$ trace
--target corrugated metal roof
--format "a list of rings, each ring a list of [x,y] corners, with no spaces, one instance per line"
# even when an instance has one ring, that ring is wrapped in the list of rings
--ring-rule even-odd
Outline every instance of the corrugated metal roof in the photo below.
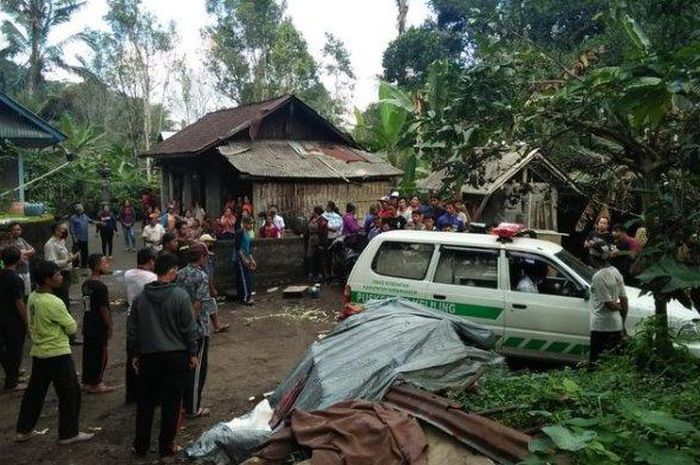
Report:
[[[209,113],[194,123],[177,132],[157,145],[144,155],[149,156],[178,155],[190,155],[199,153],[222,144],[244,130],[250,130],[251,139],[255,139],[255,133],[259,124],[263,119],[292,102],[309,110],[318,120],[320,124],[324,125],[338,136],[339,140],[345,140],[350,146],[355,144],[352,139],[319,115],[310,107],[293,95],[286,95],[262,102],[243,105],[233,108],[225,109]]]
[[[5,139],[17,146],[22,147],[40,148],[57,144],[68,138],[58,130],[23,106],[15,101],[5,94],[0,91],[0,139]]]
[[[470,184],[464,184],[461,190],[462,194],[477,195],[490,195],[500,188],[525,167],[534,162],[539,162],[557,178],[571,187],[580,192],[573,182],[554,164],[539,153],[539,149],[534,149],[527,153],[518,151],[507,153],[502,158],[489,160],[484,168],[484,183],[476,187]],[[446,176],[445,171],[438,171],[431,174],[418,182],[418,187],[426,190],[437,191],[443,189],[443,181]]]
[[[243,105],[233,108],[219,110],[209,113],[194,123],[187,126],[151,149],[146,155],[159,155],[197,153],[233,135],[239,127],[241,131],[249,125],[251,121],[260,115],[272,110],[288,100],[290,96],[284,96],[279,98],[258,103]]]
[[[219,147],[219,151],[233,167],[242,173],[250,176],[266,178],[331,179],[341,179],[345,180],[384,177],[397,177],[403,175],[402,171],[392,166],[376,156],[364,151],[340,145],[323,142],[295,141],[256,141],[251,143],[236,143]]]

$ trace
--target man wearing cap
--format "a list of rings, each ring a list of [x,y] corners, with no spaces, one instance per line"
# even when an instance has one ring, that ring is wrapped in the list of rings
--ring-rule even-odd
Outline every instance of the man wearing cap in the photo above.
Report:
[[[222,324],[219,319],[218,310],[218,304],[216,300],[218,293],[214,283],[215,261],[215,255],[213,250],[216,240],[214,237],[209,234],[204,234],[198,238],[200,242],[207,246],[209,258],[206,262],[204,270],[208,279],[209,289],[211,298],[207,301],[204,302],[203,306],[206,307],[210,315],[213,326],[213,332],[216,333],[226,332],[230,328],[230,324]]]
[[[145,246],[153,249],[159,252],[162,248],[162,240],[165,233],[165,229],[158,221],[158,216],[156,213],[152,213],[149,217],[149,223],[143,228],[142,236]]]
[[[70,218],[69,222],[71,238],[75,247],[80,251],[80,267],[86,269],[88,266],[89,247],[88,246],[89,224],[96,223],[85,214],[83,205],[79,203],[75,205],[75,212]]]
[[[628,310],[628,300],[626,295],[623,277],[617,269],[610,264],[611,247],[605,240],[594,240],[589,248],[590,261],[598,270],[592,277],[589,300],[591,309],[590,328],[590,362],[595,363],[600,357],[603,352],[616,350],[622,343],[625,332],[624,326]]]
[[[210,316],[209,312],[210,308],[204,304],[212,299],[209,289],[208,278],[204,270],[206,263],[209,258],[207,247],[200,241],[191,245],[187,250],[188,265],[178,271],[176,282],[177,286],[185,290],[189,296],[192,306],[196,323],[197,343],[197,357],[199,362],[189,378],[185,388],[184,405],[186,415],[190,417],[198,417],[208,415],[209,410],[201,407],[201,397],[207,374],[208,354],[210,331],[209,322]]]
[[[378,212],[378,216],[381,218],[388,218],[392,216],[392,213],[390,212],[388,207],[391,202],[389,197],[387,196],[383,196],[383,197],[379,199],[380,204],[380,208]]]

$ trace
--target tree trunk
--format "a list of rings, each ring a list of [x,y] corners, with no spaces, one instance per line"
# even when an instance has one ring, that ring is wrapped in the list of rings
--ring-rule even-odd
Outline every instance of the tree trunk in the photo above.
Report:
[[[660,173],[655,173],[652,169],[644,173],[643,181],[642,204],[645,226],[647,230],[648,242],[654,243],[657,236],[659,227],[658,220],[652,213],[651,208],[654,196],[658,196],[658,188],[657,183],[660,178]],[[661,294],[654,294],[655,306],[656,331],[655,338],[655,347],[658,354],[662,357],[672,351],[673,347],[669,333],[667,309],[667,301]]]
[[[663,357],[673,351],[673,345],[669,333],[667,309],[667,301],[655,297],[655,307],[656,329],[655,346],[658,354]]]
[[[36,21],[33,21],[32,31],[30,35],[31,45],[31,51],[29,59],[29,75],[27,91],[31,98],[36,98],[42,77],[42,69],[40,48],[41,34]]]
[[[397,7],[398,11],[397,20],[397,26],[398,34],[401,35],[405,32],[408,12],[409,8],[408,0],[396,0]]]

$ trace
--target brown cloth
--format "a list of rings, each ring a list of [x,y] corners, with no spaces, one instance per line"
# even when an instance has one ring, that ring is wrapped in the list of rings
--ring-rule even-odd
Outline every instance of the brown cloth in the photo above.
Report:
[[[264,444],[256,455],[266,465],[282,464],[298,446],[312,450],[311,465],[427,465],[427,439],[417,420],[403,413],[378,403],[362,401],[346,401],[334,405],[326,410],[307,412],[296,410],[292,413],[285,427],[276,433]]]

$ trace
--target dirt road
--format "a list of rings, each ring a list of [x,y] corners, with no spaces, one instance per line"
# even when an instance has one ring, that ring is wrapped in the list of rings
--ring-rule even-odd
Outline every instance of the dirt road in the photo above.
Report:
[[[333,312],[340,307],[341,289],[325,287],[320,299],[282,299],[281,290],[274,293],[258,292],[256,307],[244,308],[238,305],[224,304],[220,310],[221,317],[232,326],[230,332],[214,335],[211,345],[208,380],[203,398],[205,406],[211,408],[211,416],[202,419],[188,420],[178,436],[178,443],[183,445],[194,439],[218,421],[226,421],[249,410],[254,404],[248,401],[249,397],[273,390],[289,372],[303,353],[321,332],[327,331],[334,326]],[[126,313],[119,311],[114,314],[116,330],[110,345],[110,359],[105,381],[119,387],[115,392],[99,396],[82,395],[81,430],[97,432],[94,441],[69,447],[57,446],[57,402],[54,393],[50,389],[37,430],[49,428],[47,434],[20,445],[14,444],[13,439],[21,395],[16,393],[0,395],[0,463],[4,465],[25,464],[39,465],[129,464],[138,462],[129,454],[135,423],[135,407],[124,404],[125,334]],[[112,300],[119,301],[123,296],[118,273],[107,278]],[[82,351],[78,346],[72,354],[80,371]],[[156,454],[150,454],[148,459],[157,460]],[[154,438],[157,437],[157,424],[154,424]],[[23,364],[29,371],[30,361]]]

